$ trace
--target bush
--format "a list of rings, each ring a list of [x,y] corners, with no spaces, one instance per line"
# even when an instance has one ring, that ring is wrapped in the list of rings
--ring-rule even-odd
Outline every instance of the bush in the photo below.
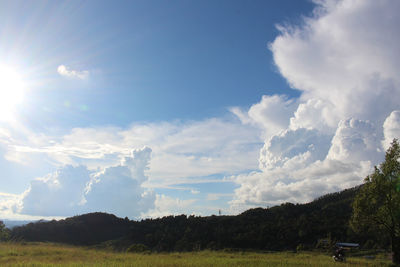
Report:
[[[5,223],[4,225],[3,221],[0,221],[0,241],[5,241],[9,239],[9,229],[5,227]]]
[[[149,249],[146,245],[142,244],[133,244],[125,251],[132,253],[139,253],[148,252],[149,250]]]
[[[296,248],[296,251],[299,252],[305,250],[305,246],[302,244],[298,244]]]

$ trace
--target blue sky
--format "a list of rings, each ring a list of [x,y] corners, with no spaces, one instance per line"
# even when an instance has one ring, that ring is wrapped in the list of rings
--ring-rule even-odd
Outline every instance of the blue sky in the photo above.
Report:
[[[154,217],[179,213],[205,215],[216,214],[220,208],[226,214],[236,214],[248,208],[272,206],[284,202],[307,202],[320,195],[360,184],[363,178],[382,158],[390,140],[399,136],[399,105],[395,100],[399,92],[397,73],[398,43],[397,15],[399,4],[394,1],[222,1],[0,1],[0,99],[0,168],[0,218],[64,217],[92,211],[104,211],[132,218]],[[123,203],[136,203],[133,208]]]
[[[126,126],[135,121],[147,121],[179,119],[199,119],[221,114],[230,106],[249,106],[260,99],[263,94],[273,94],[277,92],[293,96],[300,95],[289,87],[274,67],[271,53],[267,49],[268,43],[273,41],[278,32],[274,24],[300,20],[300,16],[311,12],[313,4],[308,1],[253,1],[249,3],[237,1],[136,1],[113,3],[106,1],[83,1],[65,2],[58,1],[51,3],[41,2],[37,3],[15,2],[2,4],[3,36],[2,57],[32,74],[32,78],[42,84],[32,90],[29,100],[32,104],[26,110],[25,117],[36,116],[27,122],[34,127],[45,127],[49,124],[60,128],[107,124]],[[91,77],[84,83],[62,80],[54,70],[61,63],[71,68],[91,71]],[[69,109],[63,106],[67,100],[71,105]],[[83,105],[88,106],[84,113],[79,107]],[[43,108],[51,110],[50,116]],[[32,121],[44,121],[44,125]]]

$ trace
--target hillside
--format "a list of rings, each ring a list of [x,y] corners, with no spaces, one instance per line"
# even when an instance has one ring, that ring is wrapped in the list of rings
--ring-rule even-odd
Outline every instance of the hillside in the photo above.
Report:
[[[14,227],[11,231],[11,235],[13,240],[38,241],[47,241],[65,243],[77,245],[94,245],[109,240],[119,238],[129,233],[129,227],[131,226],[132,222],[127,219],[122,219],[110,214],[96,212],[68,218],[63,220],[41,221],[20,226]]]
[[[58,242],[79,245],[111,246],[116,249],[125,249],[132,244],[142,244],[155,251],[189,251],[201,249],[220,249],[224,248],[243,249],[281,250],[295,249],[299,245],[311,248],[315,247],[319,239],[330,237],[331,241],[348,241],[364,243],[369,239],[375,239],[370,235],[356,236],[349,228],[348,223],[352,210],[351,205],[359,187],[356,187],[339,192],[323,196],[307,204],[295,204],[287,203],[266,209],[260,208],[248,210],[237,216],[216,216],[200,217],[184,215],[134,221],[118,218],[113,215],[102,213],[92,213],[56,221],[31,223],[24,226],[16,227],[12,230],[12,238],[16,240]],[[387,245],[385,240],[381,241],[381,246]]]

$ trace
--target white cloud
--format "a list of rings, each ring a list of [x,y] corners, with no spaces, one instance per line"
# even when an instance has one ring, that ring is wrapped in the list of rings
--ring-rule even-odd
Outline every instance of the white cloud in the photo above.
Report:
[[[368,121],[365,121],[353,119],[349,119],[340,122],[335,135],[332,140],[332,144],[327,157],[329,159],[339,160],[343,162],[358,162],[367,160],[376,163],[383,159],[382,156],[382,150],[380,144],[382,137],[381,133],[376,129],[374,125]]]
[[[297,107],[298,103],[292,99],[287,99],[287,96],[278,95],[268,96],[264,95],[259,103],[252,105],[248,111],[244,111],[240,108],[236,107],[231,108],[231,112],[235,114],[244,124],[249,124],[256,125],[262,128],[265,132],[263,137],[268,137],[281,131],[287,128],[290,119]]]
[[[322,133],[316,130],[309,130],[304,128],[300,128],[296,130],[288,130],[272,137],[265,144],[260,153],[260,169],[266,169],[264,170],[273,169],[288,164],[295,158],[297,160],[302,160],[304,165],[306,162],[311,163],[315,161],[324,159],[329,149],[329,144],[331,136],[322,134]]]
[[[152,192],[142,187],[142,183],[148,179],[144,173],[149,163],[151,150],[148,148],[133,150],[131,156],[126,158],[120,165],[106,168],[104,171],[96,172],[89,171],[86,167],[82,166],[75,167],[71,166],[66,166],[51,174],[46,177],[36,179],[32,181],[29,188],[22,196],[17,212],[18,214],[49,216],[68,216],[97,211],[109,212],[122,217],[128,216],[132,218],[136,218],[143,212],[154,207],[154,202],[155,198]]]
[[[237,176],[236,181],[240,186],[235,192],[235,196],[231,202],[232,208],[237,211],[256,206],[270,206],[279,204],[283,202],[292,202],[296,203],[309,201],[323,194],[329,193],[360,184],[371,169],[371,158],[383,155],[375,150],[378,141],[374,135],[375,131],[368,122],[349,120],[342,122],[339,126],[335,136],[327,135],[317,130],[301,128],[294,131],[288,130],[273,137],[267,141],[260,155],[260,171]]]
[[[157,194],[156,196],[155,205],[154,209],[152,209],[146,212],[141,214],[141,218],[154,218],[172,215],[191,214],[191,212],[188,212],[196,201],[196,199],[190,199],[184,200],[177,198],[170,197],[163,194]]]
[[[0,193],[0,213],[1,219],[16,220],[37,220],[44,219],[48,220],[59,219],[63,219],[64,217],[53,216],[49,216],[49,217],[41,215],[37,216],[33,216],[24,214],[21,214],[17,213],[17,209],[21,202],[22,196],[19,194]]]
[[[33,180],[18,205],[17,214],[51,216],[67,216],[90,211],[109,211],[121,216],[137,216],[153,208],[155,196],[149,189],[183,187],[179,184],[224,182],[224,176],[257,168],[258,149],[262,143],[261,131],[256,127],[242,125],[237,119],[227,118],[215,118],[201,121],[160,123],[156,124],[136,124],[124,129],[115,127],[81,128],[72,129],[70,133],[62,136],[49,136],[28,131],[26,137],[12,132],[4,138],[4,148],[7,152],[7,159],[17,162],[52,165],[60,169],[42,178]],[[129,147],[142,147],[147,145],[152,147],[152,157],[150,161],[149,148],[132,155]],[[204,211],[200,206],[196,209],[197,215]],[[190,187],[186,187],[185,191],[190,191]],[[194,189],[193,194],[199,193]]]
[[[386,149],[390,148],[389,147],[394,138],[399,139],[400,137],[400,112],[399,110],[395,110],[387,117],[383,125],[384,131],[384,139],[382,143],[383,147]]]
[[[190,190],[191,194],[196,195],[200,193],[200,191],[193,189]]]
[[[333,160],[316,161],[310,164],[302,164],[302,159],[298,159],[294,158],[292,164],[285,165],[268,171],[261,172],[256,172],[246,175],[238,175],[237,182],[241,186],[235,190],[235,195],[232,201],[230,201],[232,208],[237,213],[249,208],[260,206],[266,207],[280,204],[285,202],[302,203],[310,201],[317,197],[327,193],[335,192],[342,189],[351,187],[360,184],[362,180],[369,172],[371,168],[370,162],[349,163]]]
[[[296,130],[300,128],[312,129],[316,129],[325,133],[326,134],[333,134],[336,128],[337,124],[337,117],[331,117],[332,113],[329,111],[333,108],[332,104],[323,101],[319,99],[310,99],[305,102],[300,104],[290,119],[290,124],[289,129]]]
[[[67,166],[43,178],[38,178],[32,181],[28,189],[23,195],[20,208],[19,213],[30,215],[55,216],[64,216],[75,215],[81,213],[81,204],[84,200],[84,189],[90,178],[90,173],[85,167],[81,166],[77,167]]]
[[[89,76],[89,71],[85,70],[82,71],[72,70],[68,67],[64,65],[60,65],[57,69],[57,72],[62,76],[70,78],[74,78],[83,80],[88,78]]]
[[[280,26],[281,33],[270,46],[277,67],[293,88],[299,89],[302,93],[297,110],[291,115],[289,128],[266,139],[265,144],[260,154],[260,171],[236,177],[239,186],[231,203],[232,207],[237,210],[262,205],[273,205],[288,201],[293,202],[309,201],[318,196],[359,184],[375,165],[383,160],[384,152],[391,140],[399,135],[399,113],[400,85],[398,73],[400,66],[400,55],[397,50],[400,43],[399,17],[400,5],[399,1],[328,1],[317,1],[317,7],[312,17],[305,19],[301,26]]]
[[[318,99],[326,103],[330,103],[331,109],[329,117],[336,118],[337,122],[343,118],[354,117],[361,119],[382,119],[398,106],[399,90],[398,91],[399,80],[397,72],[400,66],[400,56],[397,49],[400,39],[397,26],[400,22],[400,18],[396,15],[400,7],[400,2],[387,0],[389,1],[318,1],[322,5],[312,18],[305,19],[305,24],[300,27],[280,27],[282,32],[270,46],[275,62],[281,73],[290,83],[293,87],[303,91],[302,99]]]
[[[62,166],[68,164],[75,166],[84,165],[93,171],[99,167],[104,168],[116,164],[131,152],[128,148],[150,146],[153,152],[148,172],[152,186],[163,186],[178,183],[190,182],[191,177],[203,177],[221,173],[231,174],[257,168],[258,149],[262,143],[261,130],[255,127],[243,125],[237,120],[227,120],[214,118],[201,121],[152,124],[136,124],[126,129],[113,127],[95,128],[75,128],[67,135],[59,137],[49,136],[37,143],[38,138],[17,142],[17,145],[7,145],[9,158],[15,161],[22,157],[26,162],[26,157],[46,157],[57,165]]]
[[[101,211],[110,212],[118,216],[123,217],[128,216],[133,218],[138,217],[142,213],[154,207],[155,196],[153,192],[143,188],[142,185],[148,178],[144,173],[150,161],[151,148],[145,148],[140,150],[134,150],[131,157],[126,157],[121,166],[116,166],[107,168],[103,171],[94,175],[91,181],[88,185],[85,197],[86,201],[85,206],[87,211]]]
[[[207,193],[207,197],[206,199],[210,201],[216,201],[222,198],[223,197],[231,197],[234,195],[231,193],[209,193],[208,195]]]

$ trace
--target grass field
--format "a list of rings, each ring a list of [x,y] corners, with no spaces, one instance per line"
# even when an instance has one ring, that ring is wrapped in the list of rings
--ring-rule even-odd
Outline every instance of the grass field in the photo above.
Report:
[[[382,254],[371,260],[361,257],[348,257],[346,263],[337,263],[333,261],[330,255],[314,252],[309,252],[293,253],[289,252],[267,253],[239,252],[226,252],[204,251],[189,253],[159,253],[145,254],[121,253],[55,244],[41,243],[0,243],[0,266],[92,266],[202,266],[390,266],[390,262],[386,256]]]

